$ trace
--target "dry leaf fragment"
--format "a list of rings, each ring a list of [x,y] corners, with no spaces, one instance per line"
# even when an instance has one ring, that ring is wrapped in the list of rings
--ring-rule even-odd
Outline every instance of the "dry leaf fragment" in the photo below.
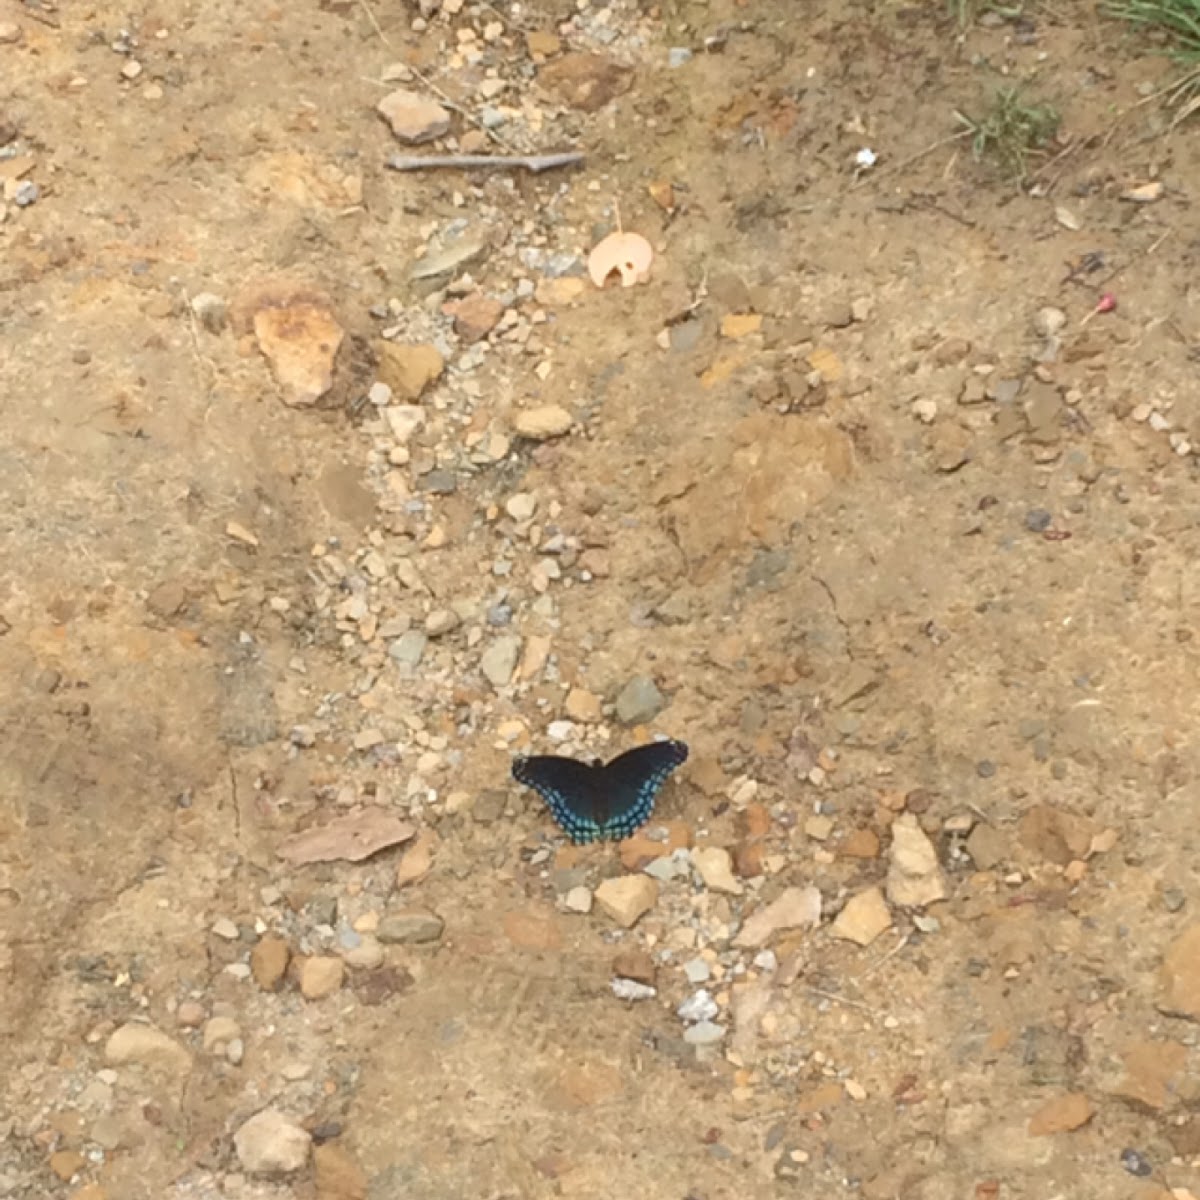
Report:
[[[296,865],[342,860],[356,862],[364,860],[384,849],[411,839],[417,831],[412,824],[373,806],[336,818],[323,826],[303,831],[287,839],[276,849],[279,856]]]
[[[665,180],[652,181],[648,186],[648,192],[656,204],[663,210],[669,213],[673,211],[676,205],[674,190],[670,182]]]
[[[653,251],[648,241],[640,235],[632,232],[615,232],[605,237],[593,248],[588,258],[588,269],[590,277],[597,287],[603,288],[614,271],[620,274],[622,287],[631,287],[647,278],[653,258]]]

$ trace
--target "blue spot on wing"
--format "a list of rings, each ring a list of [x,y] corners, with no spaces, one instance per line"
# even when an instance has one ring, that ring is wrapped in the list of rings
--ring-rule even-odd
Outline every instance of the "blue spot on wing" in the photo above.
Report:
[[[536,790],[548,806],[555,820],[576,844],[608,839],[619,840],[629,836],[651,817],[657,796],[670,774],[688,757],[688,747],[680,741],[661,741],[638,747],[619,756],[604,766],[593,766],[560,756],[538,756],[516,759],[512,768],[515,780]]]

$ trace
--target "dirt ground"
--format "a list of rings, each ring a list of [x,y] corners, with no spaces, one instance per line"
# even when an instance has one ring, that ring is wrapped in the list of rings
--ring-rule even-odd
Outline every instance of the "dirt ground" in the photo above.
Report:
[[[1159,107],[1170,64],[1083,3],[956,23],[939,1],[475,2],[48,6],[32,0],[0,10],[0,545],[0,1197],[90,1200],[789,1196],[1084,1198],[1200,1195],[1200,1003],[1197,503],[1196,131]],[[686,740],[692,752],[642,833],[619,847],[572,848],[507,772],[516,752],[612,753],[656,733]],[[955,118],[1017,79],[1059,107],[1063,127],[1024,191],[973,159]],[[584,166],[550,171],[387,171],[389,153],[586,151]],[[585,276],[587,250],[615,227],[644,233],[658,253],[648,281],[598,290]],[[297,832],[370,817],[394,844],[360,861],[284,858]],[[400,87],[411,118],[441,139],[405,147],[374,109]]]

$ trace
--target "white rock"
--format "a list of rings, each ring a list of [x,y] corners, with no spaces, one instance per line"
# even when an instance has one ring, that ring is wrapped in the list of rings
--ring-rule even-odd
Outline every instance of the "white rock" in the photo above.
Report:
[[[234,1136],[234,1143],[238,1159],[244,1170],[253,1175],[288,1174],[302,1169],[307,1164],[312,1137],[305,1130],[274,1109],[266,1109],[254,1115],[240,1127]]]
[[[790,929],[813,927],[819,924],[822,906],[820,891],[811,885],[806,887],[788,887],[771,903],[755,911],[744,923],[734,942],[736,947],[760,948],[777,932]]]
[[[688,1044],[701,1046],[714,1044],[722,1040],[727,1032],[725,1028],[709,1020],[705,1020],[696,1023],[683,1032],[683,1040]]]
[[[681,1003],[676,1010],[678,1016],[685,1021],[691,1023],[709,1020],[717,1016],[720,1010],[718,1004],[707,990],[700,989]]]
[[[568,911],[584,914],[590,913],[593,905],[593,894],[587,887],[580,885],[571,888],[564,897],[564,905]]]
[[[610,986],[613,993],[617,998],[631,1002],[635,1001],[651,999],[655,997],[657,992],[653,986],[623,977],[617,977],[610,980]]]

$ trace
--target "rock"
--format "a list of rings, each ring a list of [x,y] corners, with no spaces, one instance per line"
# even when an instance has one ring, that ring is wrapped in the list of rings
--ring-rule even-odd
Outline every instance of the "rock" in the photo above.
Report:
[[[590,913],[593,905],[593,894],[586,886],[578,885],[570,889],[566,894],[563,901],[565,908],[569,911],[584,914]]]
[[[78,1151],[70,1150],[60,1150],[50,1155],[49,1162],[50,1169],[61,1181],[68,1182],[86,1166],[87,1160]]]
[[[388,654],[399,666],[411,669],[419,665],[426,648],[428,640],[428,635],[420,630],[409,630],[389,645]]]
[[[1114,1094],[1142,1111],[1153,1113],[1161,1111],[1171,1098],[1178,1098],[1180,1078],[1188,1063],[1188,1048],[1179,1042],[1146,1040],[1135,1042],[1123,1051],[1122,1056],[1127,1074],[1114,1090]]]
[[[206,1052],[223,1054],[228,1044],[241,1037],[242,1031],[237,1021],[229,1017],[214,1016],[205,1024],[203,1032],[203,1045]]]
[[[266,1109],[256,1114],[244,1123],[234,1135],[234,1144],[239,1162],[244,1170],[251,1175],[288,1174],[302,1169],[307,1163],[311,1142],[310,1134],[275,1109]]]
[[[428,874],[432,867],[437,838],[432,830],[425,830],[417,838],[411,846],[407,848],[396,868],[395,887],[400,888],[419,882]]]
[[[323,1142],[313,1148],[313,1161],[317,1200],[366,1200],[369,1189],[369,1180],[363,1168],[348,1152],[335,1142]]]
[[[852,941],[861,946],[866,946],[893,924],[891,914],[880,888],[874,887],[857,894],[848,901],[832,924],[831,931],[834,936]]]
[[[892,827],[892,843],[890,849],[890,862],[887,880],[887,898],[893,904],[905,907],[922,907],[944,899],[946,895],[946,885],[934,846],[911,813],[906,813],[897,818]]]
[[[406,910],[388,914],[381,920],[376,935],[381,942],[401,944],[422,944],[437,941],[442,935],[444,928],[444,921],[437,914],[424,910]]]
[[[324,998],[338,991],[342,986],[345,974],[345,964],[342,958],[331,956],[314,956],[304,960],[300,972],[300,991],[307,1000],[316,1000]]]
[[[1086,858],[1090,852],[1092,840],[1099,828],[1088,819],[1045,805],[1037,805],[1022,816],[1018,826],[1018,837],[1023,846],[1044,860],[1064,866],[1075,860]]]
[[[742,928],[734,940],[734,945],[739,947],[760,948],[776,933],[785,930],[810,928],[819,924],[821,913],[821,896],[818,889],[810,885],[805,887],[788,887],[773,901],[754,912],[744,923]]]
[[[690,984],[697,985],[708,982],[712,974],[711,966],[704,958],[697,956],[684,964],[683,968],[685,976]]]
[[[417,405],[391,405],[382,410],[382,414],[388,426],[390,432],[401,448],[407,448],[408,442],[425,421],[425,411]]]
[[[269,362],[286,404],[293,407],[306,407],[315,403],[332,387],[334,363],[345,333],[329,310],[310,303],[297,302],[284,307],[264,307],[254,315],[254,329],[260,350]]]
[[[485,338],[495,327],[504,313],[506,307],[500,300],[487,296],[481,292],[473,292],[450,307],[455,332],[465,343],[472,344]]]
[[[530,56],[534,58],[548,58],[558,53],[562,46],[561,39],[550,31],[530,30],[526,34],[526,43]]]
[[[982,871],[993,870],[1008,858],[1010,852],[1009,837],[997,827],[988,824],[980,823],[973,828],[965,843],[965,848],[976,868]]]
[[[22,31],[20,26],[14,22],[0,22],[0,44],[14,44],[20,41],[22,37]]]
[[[1053,307],[1042,307],[1035,316],[1033,323],[1035,331],[1042,337],[1053,337],[1063,329],[1067,321],[1067,316],[1063,310]]]
[[[853,831],[847,835],[838,848],[841,856],[860,859],[873,859],[878,858],[880,850],[880,843],[878,835],[872,829],[862,828]]]
[[[632,83],[632,73],[630,69],[602,56],[578,52],[570,52],[542,67],[537,74],[538,83],[567,105],[585,112],[595,112],[616,97],[628,90]]]
[[[594,891],[595,900],[610,917],[624,928],[631,928],[647,912],[654,906],[658,898],[658,886],[654,880],[644,875],[626,875],[604,880]]]
[[[346,950],[342,957],[347,966],[355,970],[373,970],[383,965],[384,955],[383,949],[376,936],[364,935],[358,945],[352,947]]]
[[[708,889],[731,895],[741,895],[744,889],[742,883],[734,877],[732,869],[732,859],[729,851],[720,847],[710,846],[697,849],[692,852],[692,862]]]
[[[620,951],[614,958],[612,965],[612,975],[630,979],[652,987],[656,982],[657,972],[654,961],[648,952],[637,947]]]
[[[652,999],[657,995],[657,989],[652,986],[622,977],[617,977],[610,980],[610,991],[619,999],[630,1002]]]
[[[425,390],[443,374],[445,360],[435,346],[428,344],[402,344],[381,339],[374,343],[377,362],[376,371],[379,379],[403,402],[413,403],[420,399]]]
[[[726,1028],[711,1021],[705,1020],[690,1026],[683,1034],[683,1040],[690,1045],[703,1046],[715,1044],[725,1038]]]
[[[485,677],[492,686],[498,689],[508,685],[516,668],[521,649],[521,638],[516,635],[503,635],[495,640],[482,655],[480,661],[480,668]]]
[[[1070,1131],[1081,1127],[1091,1119],[1095,1111],[1086,1093],[1076,1092],[1056,1096],[1041,1106],[1029,1121],[1028,1130],[1029,1136],[1045,1136]]]
[[[636,676],[629,680],[618,696],[616,702],[616,713],[619,720],[627,726],[647,724],[666,706],[666,700],[651,678],[644,676]]]
[[[693,1023],[704,1020],[709,1020],[717,1016],[720,1010],[718,1005],[709,992],[704,989],[700,989],[681,1003],[676,1010],[678,1016],[686,1022]]]
[[[211,928],[211,932],[216,936],[227,941],[236,941],[239,935],[239,931],[237,926],[233,921],[226,917],[222,917],[215,921]]]
[[[532,519],[536,512],[538,503],[537,498],[529,493],[516,493],[505,502],[505,510],[512,519],[518,522],[524,522]]]
[[[386,96],[377,104],[377,111],[388,123],[394,136],[406,144],[419,144],[434,140],[445,135],[450,130],[451,114],[439,104],[423,95],[404,89],[397,89]]]
[[[191,1069],[191,1056],[185,1048],[153,1026],[136,1023],[128,1023],[117,1028],[109,1037],[105,1045],[105,1059],[110,1065],[119,1066],[133,1063],[184,1075]]]
[[[566,435],[573,425],[573,417],[567,410],[557,405],[544,405],[533,408],[519,410],[514,417],[513,426],[514,430],[519,436],[537,441],[543,441]]]
[[[1200,1021],[1200,924],[1190,926],[1173,940],[1165,953],[1159,977],[1161,994],[1157,1007],[1165,1013]]]
[[[176,1014],[176,1019],[179,1025],[185,1028],[196,1028],[203,1024],[206,1014],[204,1006],[194,1000],[186,1000],[181,1002]]]
[[[584,689],[573,687],[568,693],[564,703],[564,711],[571,720],[586,724],[599,722],[602,718],[602,704],[599,697]]]
[[[505,935],[513,946],[523,950],[540,951],[557,950],[561,945],[562,939],[558,924],[553,916],[537,908],[525,911],[510,911],[503,916],[502,925]]]
[[[441,637],[457,629],[461,623],[461,619],[453,609],[436,609],[429,613],[425,621],[425,633],[432,638]]]

